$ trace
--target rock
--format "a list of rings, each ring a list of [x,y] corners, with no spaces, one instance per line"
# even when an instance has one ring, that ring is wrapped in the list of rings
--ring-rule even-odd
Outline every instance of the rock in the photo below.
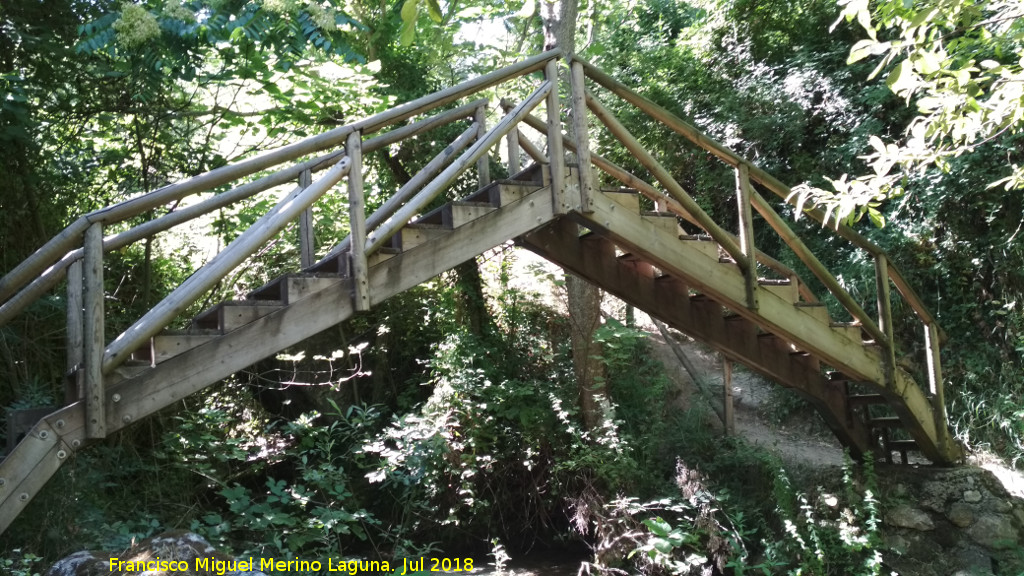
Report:
[[[975,542],[992,550],[1007,550],[1020,547],[1019,535],[1010,517],[1002,514],[995,514],[981,517],[967,530],[967,535]]]
[[[925,531],[934,529],[934,523],[929,515],[922,510],[905,505],[901,505],[889,511],[884,517],[885,523],[893,526],[921,531]]]
[[[952,574],[963,576],[971,576],[990,575],[994,573],[994,568],[992,560],[988,554],[972,545],[955,549],[952,556],[956,559],[952,567],[957,568]]]
[[[171,575],[176,576],[266,576],[245,561],[239,562],[218,551],[198,534],[182,531],[173,531],[149,538],[123,552],[103,552],[89,551],[77,552],[57,562],[46,571],[44,576],[134,576],[144,572],[147,576]],[[163,562],[174,562],[175,566],[152,564],[158,559]]]
[[[973,523],[975,518],[974,512],[971,507],[963,503],[953,503],[947,516],[947,518],[955,525],[961,528],[965,528]]]
[[[968,490],[963,493],[963,501],[970,503],[976,503],[981,501],[982,497],[981,493],[975,490]]]

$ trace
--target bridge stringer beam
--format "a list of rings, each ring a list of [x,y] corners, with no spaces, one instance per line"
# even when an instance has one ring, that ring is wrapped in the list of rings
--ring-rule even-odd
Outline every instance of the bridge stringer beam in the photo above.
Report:
[[[791,354],[781,346],[769,346],[758,341],[758,329],[751,321],[738,317],[727,318],[722,315],[720,306],[697,304],[690,300],[687,286],[678,279],[654,275],[650,266],[615,257],[615,248],[611,241],[598,235],[579,236],[577,223],[565,218],[524,235],[517,240],[519,244],[578,275],[679,330],[717,349],[730,359],[741,363],[784,386],[793,388],[816,407],[828,426],[856,458],[874,448],[870,432],[859,418],[849,418],[845,393],[821,374],[816,360]]]

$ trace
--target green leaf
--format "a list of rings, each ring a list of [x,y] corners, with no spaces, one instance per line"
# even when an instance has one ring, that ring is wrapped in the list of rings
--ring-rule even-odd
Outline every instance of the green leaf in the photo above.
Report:
[[[916,75],[913,71],[913,66],[909,60],[903,60],[897,66],[888,76],[886,82],[887,86],[895,93],[909,98],[918,85],[918,80]]]
[[[642,522],[650,529],[652,533],[660,537],[667,537],[672,529],[671,525],[659,517],[652,519],[646,519]]]
[[[428,14],[433,21],[440,24],[443,20],[442,12],[437,0],[427,0]]]
[[[847,65],[852,64],[865,58],[875,53],[873,49],[879,44],[877,42],[871,39],[865,39],[859,41],[851,48],[849,56],[847,60]]]

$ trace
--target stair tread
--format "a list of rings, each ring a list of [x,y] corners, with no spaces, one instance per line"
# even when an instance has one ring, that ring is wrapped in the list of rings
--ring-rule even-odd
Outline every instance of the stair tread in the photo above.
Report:
[[[869,404],[885,404],[889,401],[881,394],[857,394],[848,396],[848,401],[852,404],[862,405]]]
[[[898,416],[881,416],[868,419],[868,424],[871,426],[897,427],[903,424]]]

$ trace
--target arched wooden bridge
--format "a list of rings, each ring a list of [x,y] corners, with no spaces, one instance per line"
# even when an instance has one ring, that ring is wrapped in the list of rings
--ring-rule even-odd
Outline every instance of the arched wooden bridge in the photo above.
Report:
[[[869,315],[799,239],[758,190],[788,199],[791,189],[757,167],[577,57],[552,51],[340,128],[83,216],[0,280],[0,326],[67,278],[68,375],[80,399],[42,418],[0,464],[0,531],[5,530],[71,453],[430,278],[511,239],[786,387],[794,388],[815,405],[836,435],[854,454],[918,451],[937,464],[955,463],[963,454],[947,428],[943,399],[938,324],[883,251],[850,228],[829,226],[839,237],[866,251],[876,262],[876,314]],[[298,186],[232,243],[121,334],[109,339],[104,330],[103,255],[264,191],[294,182]],[[738,221],[727,225],[714,222],[651,153],[644,149],[591,91],[603,98],[619,98],[664,126],[673,138],[704,150],[735,172]],[[467,122],[466,130],[371,215],[364,211],[362,155],[447,124]],[[232,271],[295,220],[300,220],[301,258],[293,273],[270,281],[243,300],[222,302],[191,320],[189,331],[166,329]],[[311,239],[312,205],[345,179],[352,233],[316,261]],[[849,317],[838,323],[797,274],[753,245],[754,210],[808,268]],[[893,335],[890,286],[894,286],[920,322],[926,369],[915,378],[902,368]],[[511,82],[536,84],[532,94],[517,104],[502,102],[505,113],[491,129],[486,126],[487,100],[466,100],[497,85]],[[636,176],[590,149],[596,129],[606,129],[648,174]],[[104,228],[229,183],[233,188],[105,238]],[[424,210],[466,171],[477,172],[479,191],[432,211]],[[491,182],[488,169],[494,150],[506,145],[509,179]],[[526,137],[529,130],[540,134],[541,147]],[[684,235],[681,223],[701,233]],[[620,183],[621,187],[603,188],[600,181]],[[542,120],[531,113],[540,107],[546,112]],[[560,83],[569,103],[560,104]]]

